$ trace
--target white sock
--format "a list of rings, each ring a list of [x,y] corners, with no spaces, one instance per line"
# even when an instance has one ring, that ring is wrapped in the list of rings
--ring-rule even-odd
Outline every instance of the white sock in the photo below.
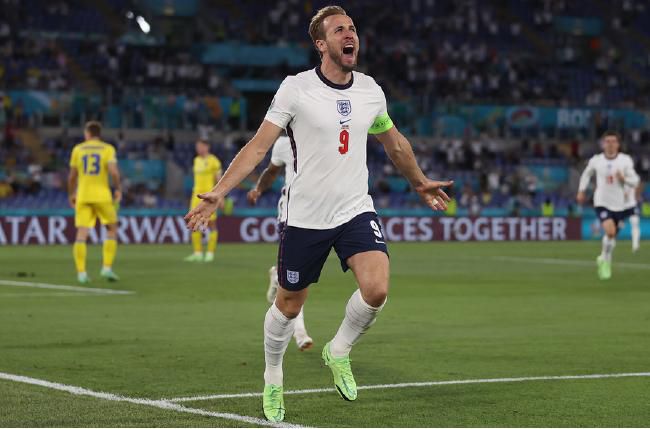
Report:
[[[294,331],[293,336],[298,340],[303,338],[307,336],[306,326],[304,320],[304,305],[295,320]]]
[[[373,307],[369,305],[363,300],[360,290],[358,288],[348,301],[344,319],[337,333],[330,344],[330,351],[333,357],[342,357],[348,355],[352,347],[374,322],[378,313],[383,307],[385,303],[378,307]]]
[[[265,383],[283,386],[283,375],[282,366],[283,356],[290,341],[294,330],[295,319],[288,319],[273,302],[266,314],[264,325],[264,339],[265,361],[266,365],[264,375]]]
[[[612,254],[614,249],[616,245],[616,241],[615,238],[609,238],[605,233],[602,240],[602,251],[601,255],[606,262],[611,262],[612,258]]]
[[[633,215],[629,218],[631,227],[632,249],[638,249],[640,242],[640,237],[641,233],[640,228],[640,219],[638,215]]]

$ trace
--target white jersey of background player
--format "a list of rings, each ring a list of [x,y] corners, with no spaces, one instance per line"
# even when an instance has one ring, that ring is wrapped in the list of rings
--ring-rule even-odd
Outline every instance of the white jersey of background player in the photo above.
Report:
[[[287,192],[291,184],[294,177],[294,172],[291,166],[293,162],[293,154],[289,138],[281,135],[276,141],[272,150],[270,163],[262,173],[259,178],[255,187],[248,192],[247,197],[250,204],[254,205],[262,194],[271,187],[282,170],[284,170],[285,175],[284,184],[281,191],[281,195],[278,201],[278,224],[280,228],[286,223],[287,213]],[[300,351],[307,350],[313,346],[313,341],[307,332],[304,320],[304,307],[296,318],[293,336]],[[278,283],[278,275],[276,266],[274,265],[269,270],[269,286],[267,292],[267,300],[271,305],[274,301],[277,293]]]
[[[585,192],[589,185],[592,176],[596,175],[596,188],[594,194],[594,206],[604,231],[602,243],[602,251],[597,259],[599,279],[605,280],[611,278],[611,263],[613,250],[616,243],[615,238],[618,232],[619,223],[631,215],[633,211],[626,200],[626,187],[636,188],[639,183],[639,177],[634,168],[634,164],[630,156],[620,152],[620,138],[617,133],[607,131],[601,141],[603,152],[592,157],[589,161],[581,177],[577,197],[577,202],[582,205],[586,200]]]

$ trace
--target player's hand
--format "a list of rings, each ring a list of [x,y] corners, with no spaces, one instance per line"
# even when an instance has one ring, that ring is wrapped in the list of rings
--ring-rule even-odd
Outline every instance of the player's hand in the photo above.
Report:
[[[117,205],[118,204],[121,202],[122,198],[122,191],[120,190],[115,190],[114,193],[114,201]]]
[[[261,195],[262,193],[256,188],[252,188],[247,194],[247,199],[250,205],[256,205],[258,199]]]
[[[189,229],[193,231],[197,231],[208,226],[210,217],[218,208],[224,204],[224,197],[213,191],[201,194],[197,194],[198,198],[202,200],[197,206],[186,214],[184,218]]]
[[[69,195],[68,200],[69,200],[69,204],[71,208],[75,208],[76,206],[76,195]]]
[[[444,192],[443,187],[448,187],[453,185],[453,181],[438,181],[428,180],[427,182],[414,188],[421,198],[432,210],[447,210],[447,202],[451,201],[450,197]]]
[[[586,201],[586,197],[585,192],[584,192],[581,191],[577,193],[576,200],[579,205],[583,205]]]

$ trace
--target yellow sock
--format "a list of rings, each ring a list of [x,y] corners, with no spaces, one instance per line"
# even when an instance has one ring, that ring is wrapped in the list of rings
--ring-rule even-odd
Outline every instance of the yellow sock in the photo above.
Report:
[[[116,255],[117,247],[117,239],[106,239],[103,243],[103,268],[111,268]]]
[[[207,252],[210,253],[214,253],[216,249],[217,245],[218,237],[218,231],[216,230],[211,230],[208,237]]]
[[[86,272],[86,263],[87,247],[86,242],[76,241],[73,246],[73,255],[76,268],[78,273]]]
[[[195,254],[196,253],[202,253],[202,243],[203,233],[201,232],[192,232],[191,236],[192,246]]]

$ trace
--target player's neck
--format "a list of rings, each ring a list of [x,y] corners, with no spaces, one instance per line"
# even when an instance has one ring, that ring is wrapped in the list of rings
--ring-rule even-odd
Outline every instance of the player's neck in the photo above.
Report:
[[[606,159],[611,160],[616,159],[619,153],[618,152],[612,155],[608,154],[604,152],[603,153]]]
[[[322,75],[324,77],[330,82],[337,85],[345,85],[349,84],[352,78],[352,72],[346,72],[341,69],[341,66],[336,64],[332,61],[324,60],[319,66],[320,72]]]

